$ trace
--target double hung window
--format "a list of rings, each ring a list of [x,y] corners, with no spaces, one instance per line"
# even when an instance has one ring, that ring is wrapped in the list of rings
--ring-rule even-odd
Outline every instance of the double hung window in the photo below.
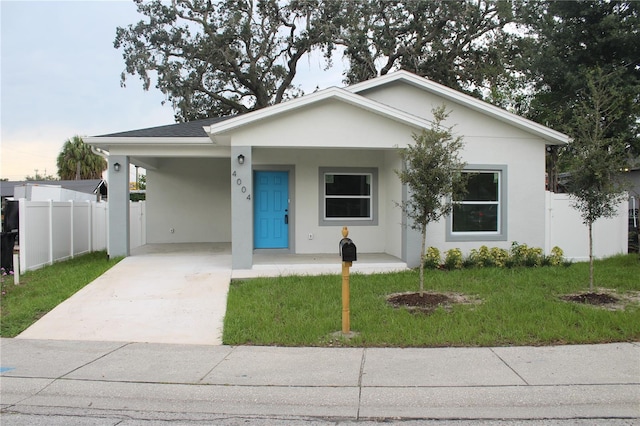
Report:
[[[362,169],[356,168],[340,169],[320,168],[320,175],[321,186],[320,190],[321,198],[320,202],[321,208],[320,225],[359,224],[375,224],[376,206],[375,194],[377,182],[377,174],[375,169]]]
[[[506,166],[493,168],[470,168],[464,172],[467,176],[467,193],[459,199],[454,199],[454,204],[448,227],[448,241],[472,241],[476,239],[493,240],[502,240],[506,238],[506,212],[504,194],[506,194]]]

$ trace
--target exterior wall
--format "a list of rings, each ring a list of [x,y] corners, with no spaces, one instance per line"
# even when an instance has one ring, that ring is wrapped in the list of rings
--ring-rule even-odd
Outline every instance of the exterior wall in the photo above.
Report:
[[[313,105],[279,116],[244,126],[233,131],[231,146],[276,147],[305,148],[317,147],[325,149],[340,148],[386,149],[405,146],[412,141],[411,133],[418,130],[407,125],[336,100],[325,100],[317,105]]]
[[[417,88],[407,83],[396,82],[385,86],[358,93],[363,96],[381,103],[410,113],[428,120],[432,120],[432,110],[444,103],[451,112],[446,124],[454,127],[454,132],[463,135],[468,139],[474,138],[487,139],[508,137],[513,140],[528,139],[539,140],[530,134],[511,125],[490,117],[485,114],[474,110],[464,105],[454,103],[436,95]]]
[[[294,233],[293,247],[296,253],[337,253],[338,243],[342,237],[341,230],[343,225],[338,223],[334,226],[319,226],[319,213],[320,206],[318,173],[320,167],[372,167],[378,169],[378,226],[349,226],[349,236],[355,243],[361,253],[385,252],[400,257],[402,235],[400,231],[401,211],[394,205],[401,200],[401,186],[392,169],[400,164],[395,151],[373,150],[368,151],[328,149],[302,149],[304,150],[253,148],[253,169],[279,165],[283,168],[295,168],[295,187],[290,196],[290,232]]]
[[[343,223],[330,226],[320,226],[319,167],[376,168],[378,172],[378,226],[349,226],[350,235],[361,253],[385,252],[401,258],[402,254],[401,210],[395,205],[402,199],[402,187],[393,170],[400,167],[400,161],[396,151],[398,146],[405,146],[412,141],[411,133],[418,130],[396,121],[370,112],[346,103],[334,100],[327,100],[311,106],[234,130],[231,139],[233,149],[252,146],[252,169],[279,168],[292,171],[295,179],[290,189],[289,230],[292,235],[289,248],[296,253],[336,253]]]
[[[147,170],[147,243],[214,242],[231,242],[230,158],[163,158],[158,160],[158,168],[154,170]]]
[[[465,241],[447,242],[445,220],[429,225],[426,243],[446,250],[453,248],[459,248],[464,252],[485,244],[508,249],[513,241],[539,247],[544,247],[545,211],[545,144],[543,140],[533,137],[528,133],[462,105],[447,103],[447,109],[452,111],[445,125],[453,126],[454,134],[463,136],[464,147],[461,158],[470,165],[507,166],[507,230],[506,237],[500,241]],[[443,99],[407,84],[400,82],[359,94],[382,103],[428,119],[432,119],[432,109],[443,104]]]

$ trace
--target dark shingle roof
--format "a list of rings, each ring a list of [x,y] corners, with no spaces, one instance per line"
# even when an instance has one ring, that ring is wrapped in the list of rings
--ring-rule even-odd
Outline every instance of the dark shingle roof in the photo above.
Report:
[[[225,120],[233,116],[226,117],[216,117],[188,122],[154,127],[142,129],[120,132],[96,136],[97,137],[208,137],[202,126],[211,125]]]

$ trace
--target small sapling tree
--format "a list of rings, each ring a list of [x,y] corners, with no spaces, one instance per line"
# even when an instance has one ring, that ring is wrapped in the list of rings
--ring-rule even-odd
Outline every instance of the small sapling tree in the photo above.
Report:
[[[570,180],[567,188],[574,201],[574,207],[579,210],[584,224],[588,226],[589,256],[589,291],[593,292],[594,283],[593,250],[593,222],[602,217],[612,217],[616,212],[616,207],[622,200],[625,188],[621,176],[621,170],[625,167],[627,160],[625,141],[611,130],[624,113],[621,107],[628,95],[618,89],[615,73],[604,75],[600,69],[587,73],[587,91],[581,93],[581,97],[574,109],[574,118],[569,131],[573,137],[565,152],[570,158]]]
[[[462,172],[466,164],[461,161],[459,152],[463,146],[462,137],[454,137],[451,127],[445,127],[443,123],[449,115],[445,105],[432,109],[433,119],[432,126],[418,134],[413,134],[414,143],[399,151],[405,167],[400,171],[396,171],[402,183],[407,185],[410,193],[409,199],[399,205],[411,220],[411,227],[421,232],[422,240],[420,258],[420,296],[424,295],[424,258],[427,240],[426,235],[427,225],[450,213],[452,209],[453,200],[461,198],[465,191],[466,185],[466,180]]]

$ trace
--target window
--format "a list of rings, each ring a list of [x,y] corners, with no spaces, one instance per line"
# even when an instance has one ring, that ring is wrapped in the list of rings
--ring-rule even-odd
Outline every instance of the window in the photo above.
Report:
[[[462,199],[455,200],[451,216],[447,228],[447,241],[501,240],[506,240],[506,202],[504,194],[506,194],[506,166],[474,166],[469,168],[464,173],[468,176],[467,187],[467,192]]]
[[[321,200],[320,225],[370,225],[377,224],[375,194],[377,182],[377,171],[373,169],[347,168],[320,168],[320,190]]]

